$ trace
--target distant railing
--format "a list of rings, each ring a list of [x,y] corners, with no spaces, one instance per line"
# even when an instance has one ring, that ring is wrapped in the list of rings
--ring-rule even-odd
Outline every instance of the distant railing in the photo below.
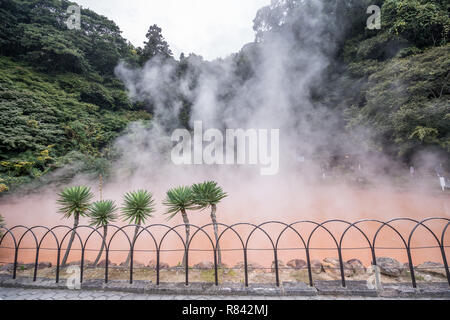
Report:
[[[217,224],[222,230],[218,235],[217,239],[204,230],[213,227],[213,224],[208,224],[201,227],[194,225],[188,225],[194,230],[187,244],[182,233],[178,232],[177,229],[186,228],[184,224],[173,227],[161,224],[150,225],[146,227],[133,225],[121,227],[114,225],[107,227],[115,230],[109,240],[104,239],[98,228],[87,226],[80,226],[75,229],[67,226],[59,226],[52,228],[37,226],[29,228],[24,226],[17,226],[10,228],[2,227],[3,235],[0,239],[0,249],[9,249],[2,245],[5,237],[11,237],[15,246],[8,248],[14,250],[13,280],[16,278],[17,272],[19,250],[24,250],[21,246],[26,235],[31,235],[35,245],[32,249],[36,251],[35,257],[33,281],[36,281],[39,262],[39,257],[43,242],[49,237],[54,239],[56,247],[52,249],[57,251],[56,274],[56,283],[60,280],[61,256],[62,245],[73,232],[81,245],[80,282],[83,282],[83,275],[87,245],[94,234],[99,235],[105,248],[104,282],[108,283],[109,273],[109,260],[110,252],[114,251],[111,247],[113,241],[119,234],[123,234],[128,241],[129,247],[127,251],[130,256],[130,263],[129,267],[130,275],[129,281],[133,284],[133,260],[136,243],[143,234],[149,235],[155,247],[156,257],[156,285],[160,285],[160,260],[163,244],[169,234],[174,233],[180,240],[183,246],[181,250],[185,256],[185,283],[189,286],[189,253],[194,250],[190,248],[193,240],[200,234],[206,235],[211,247],[209,251],[213,254],[215,285],[219,285],[218,272],[218,248],[226,232],[231,232],[238,238],[241,248],[235,249],[243,252],[245,285],[249,286],[249,270],[248,259],[249,243],[256,231],[261,231],[270,242],[273,255],[276,285],[280,287],[279,251],[287,249],[280,248],[280,242],[288,230],[293,231],[297,237],[301,246],[289,250],[305,250],[309,284],[314,286],[311,260],[312,242],[312,237],[318,230],[322,230],[329,235],[338,254],[340,274],[342,286],[346,288],[346,279],[344,269],[343,250],[350,250],[343,247],[343,241],[350,230],[356,230],[364,239],[368,247],[351,249],[370,249],[373,267],[377,265],[377,250],[386,249],[376,246],[381,231],[387,228],[393,231],[401,241],[404,247],[398,249],[405,250],[408,260],[412,286],[417,288],[415,269],[411,251],[417,248],[412,247],[412,240],[418,229],[432,236],[436,242],[436,246],[427,247],[427,249],[439,249],[445,269],[447,280],[450,286],[450,274],[445,249],[445,237],[450,225],[450,218],[430,218],[420,221],[407,218],[398,218],[385,222],[378,220],[361,220],[354,223],[342,220],[331,220],[321,223],[310,221],[300,221],[290,224],[277,221],[271,221],[257,225],[249,223],[240,223],[232,225]],[[406,238],[399,230],[391,224],[405,222],[412,223],[413,227]],[[360,227],[363,223],[375,223],[379,226],[371,239]],[[342,224],[345,228],[339,238],[330,230],[328,226],[332,224]],[[432,222],[441,222],[443,229],[442,234],[435,234],[427,224]],[[275,237],[271,237],[264,228],[278,226],[283,230]],[[251,231],[244,239],[236,229],[243,226],[250,227]],[[310,224],[312,231],[308,234],[304,235],[295,228]],[[125,229],[137,226],[138,230],[136,238],[128,236]],[[157,241],[153,229],[168,230]],[[79,233],[83,228],[90,231],[89,235],[83,240]],[[61,239],[56,235],[57,231],[62,229],[67,231]],[[37,229],[45,232],[39,239],[37,235]],[[19,236],[19,230],[23,231]]]

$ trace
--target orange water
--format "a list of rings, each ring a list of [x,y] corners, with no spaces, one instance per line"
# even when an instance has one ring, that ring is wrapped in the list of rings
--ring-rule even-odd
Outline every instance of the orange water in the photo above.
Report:
[[[277,188],[271,189],[266,187],[248,194],[238,184],[228,187],[230,195],[219,207],[217,215],[220,222],[230,225],[235,223],[246,222],[257,224],[267,221],[281,221],[287,223],[305,220],[320,222],[333,219],[341,219],[353,222],[364,219],[379,219],[385,221],[399,217],[404,217],[420,220],[432,217],[450,218],[448,208],[450,208],[449,198],[443,194],[412,191],[406,192],[399,192],[384,188],[360,189],[344,185],[330,186],[298,186],[298,189],[288,186],[284,189]],[[62,220],[57,210],[53,193],[29,196],[25,199],[12,201],[3,201],[0,205],[0,209],[9,227],[16,225],[36,226],[41,225],[52,227],[63,224],[70,225],[70,222]],[[271,242],[262,231],[256,230],[250,240],[248,246],[248,260],[269,268],[274,258]],[[371,259],[369,245],[359,231],[352,229],[346,236],[343,242],[343,259],[357,258],[369,266]],[[387,249],[404,247],[400,237],[387,227],[379,234],[377,256],[390,256],[402,262],[408,262],[405,249]],[[311,259],[320,259],[338,256],[335,244],[330,236],[320,228],[311,239]],[[304,247],[298,236],[292,231],[288,229],[279,242],[279,249],[296,249],[279,251],[278,258],[286,262],[293,258],[306,259]],[[242,250],[232,251],[243,247],[235,234],[229,229],[221,239],[222,261],[230,266],[244,260]],[[183,245],[180,239],[172,231],[165,239],[161,247],[161,261],[176,265],[181,262]],[[196,250],[211,250],[212,246],[209,239],[200,231],[191,242],[190,265],[203,261],[213,261],[213,253]],[[144,232],[136,244],[135,260],[146,264],[151,260],[156,260],[156,252],[144,252],[140,250],[155,250],[155,246],[151,237]],[[110,261],[119,263],[125,260],[129,246],[125,235],[118,234],[111,243]],[[420,248],[412,250],[414,265],[429,261],[442,262],[440,250],[436,248]],[[28,263],[34,262],[36,251],[33,237],[29,234],[24,237],[17,261]],[[437,242],[428,231],[420,227],[412,239],[412,247],[436,246]],[[43,242],[39,261],[56,262],[56,251],[45,248],[56,248],[55,242],[49,235]],[[181,225],[176,229],[183,238],[185,234],[181,216],[168,223],[163,216],[157,214],[148,224],[164,223],[172,226]],[[4,247],[13,246],[12,238],[6,237],[0,251],[0,262],[12,262],[14,251]],[[210,223],[209,211],[189,213],[190,223],[200,226]],[[94,235],[88,243],[85,259],[94,260],[97,254],[94,250],[98,250],[101,243],[99,235]],[[416,224],[403,221],[391,224],[404,236],[407,242],[410,233]],[[272,224],[262,227],[275,242],[284,227],[277,224]],[[380,224],[370,222],[359,225],[371,241]],[[329,223],[328,226],[339,242],[346,225],[339,223]],[[306,223],[294,227],[307,241],[314,226]],[[447,221],[436,221],[427,224],[440,238]],[[77,261],[81,259],[80,245],[77,239],[70,255],[70,260]],[[245,242],[253,228],[246,226],[235,227]],[[150,229],[158,243],[168,229],[157,227]],[[84,241],[90,231],[81,228],[79,232]],[[39,241],[44,233],[44,229],[36,230]],[[204,229],[214,239],[212,226]],[[443,240],[446,246],[450,246],[450,234]],[[131,238],[135,228],[127,228],[127,234]],[[60,240],[65,232],[59,229],[57,233]],[[14,234],[19,235],[23,233],[23,229],[18,229]],[[89,222],[84,218],[80,223],[85,225]],[[109,237],[114,233],[112,226],[109,231]],[[191,236],[197,228],[191,227]],[[164,209],[158,206],[159,213]],[[445,253],[450,256],[448,247]],[[179,251],[163,251],[175,249]],[[63,246],[67,244],[68,236]]]

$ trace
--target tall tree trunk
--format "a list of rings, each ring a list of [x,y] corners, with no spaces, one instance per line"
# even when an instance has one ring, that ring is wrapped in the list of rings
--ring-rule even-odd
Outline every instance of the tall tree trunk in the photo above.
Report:
[[[61,265],[63,267],[65,267],[68,259],[73,241],[75,237],[77,226],[78,228],[79,220],[79,214],[75,214],[74,217],[74,224],[72,233],[64,256]]]
[[[215,237],[217,246],[218,261],[218,265],[221,266],[222,264],[222,260],[220,246],[218,242],[219,236],[216,214],[217,209],[216,205],[212,205],[211,208],[211,219],[213,224]]]
[[[186,234],[186,247],[187,247],[189,243],[190,233],[190,223],[186,212],[184,209],[180,212],[182,212],[182,215],[185,226]],[[183,260],[182,264],[184,268],[186,265],[186,251],[183,256]]]
[[[136,226],[134,236],[132,241],[132,245],[135,242],[140,228],[140,226]],[[127,267],[128,268],[130,264],[131,254],[131,249],[130,247],[130,251],[127,258],[125,262],[125,267]]]
[[[99,262],[99,261],[101,257],[105,246],[107,234],[107,226],[104,226],[103,229],[103,236],[101,248],[97,257],[93,265],[96,267]]]

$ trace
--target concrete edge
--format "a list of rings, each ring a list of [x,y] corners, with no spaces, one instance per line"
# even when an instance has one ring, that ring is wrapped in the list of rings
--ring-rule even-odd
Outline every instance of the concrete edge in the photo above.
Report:
[[[279,287],[269,284],[251,284],[247,287],[240,283],[226,283],[216,286],[211,283],[193,283],[187,286],[183,283],[162,283],[158,286],[150,281],[135,280],[132,285],[127,280],[111,281],[107,284],[100,280],[90,280],[80,284],[80,290],[137,293],[141,294],[174,295],[200,295],[223,296],[287,296],[325,296],[358,297],[403,298],[450,298],[450,286],[446,283],[421,284],[415,289],[408,283],[387,284],[383,285],[383,290],[368,289],[364,281],[348,281],[346,288],[342,287],[340,281],[315,281],[315,287],[311,287],[304,283],[285,282]],[[39,278],[34,282],[29,278],[21,278],[13,279],[9,277],[0,276],[0,287],[9,288],[68,290],[66,280],[58,283],[51,279]]]

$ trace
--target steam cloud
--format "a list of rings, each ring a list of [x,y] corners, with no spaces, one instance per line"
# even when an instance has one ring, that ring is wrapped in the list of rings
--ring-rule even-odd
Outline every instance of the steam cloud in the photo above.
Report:
[[[344,145],[349,138],[336,135],[338,122],[336,117],[330,109],[312,101],[311,88],[323,82],[322,76],[325,70],[330,64],[330,58],[333,52],[333,41],[324,46],[323,36],[325,29],[329,27],[330,19],[322,13],[321,1],[313,1],[311,10],[316,14],[305,13],[301,19],[302,43],[300,48],[293,34],[272,34],[262,43],[257,43],[245,46],[242,53],[252,58],[253,76],[245,81],[239,76],[238,67],[232,57],[211,62],[200,61],[195,55],[187,58],[188,72],[180,79],[175,76],[176,69],[173,62],[164,63],[158,58],[151,60],[140,70],[129,69],[123,63],[117,67],[116,73],[126,85],[132,98],[141,101],[145,101],[151,105],[155,115],[154,125],[148,129],[133,125],[130,129],[130,135],[119,139],[117,146],[127,155],[122,160],[137,168],[140,174],[154,170],[161,172],[161,168],[167,159],[165,155],[169,146],[171,130],[180,127],[179,116],[183,106],[182,96],[192,103],[190,124],[193,128],[193,121],[202,121],[206,129],[212,128],[225,129],[232,128],[281,129],[281,159],[285,173],[293,169],[298,155],[311,159],[321,149],[333,144],[348,150],[350,144]],[[227,171],[231,168],[214,168],[213,172]],[[129,136],[139,137],[135,144],[129,140]],[[175,170],[169,162],[166,169]],[[198,83],[193,85],[194,78]],[[156,154],[163,156],[154,158]]]
[[[133,69],[122,63],[116,67],[116,74],[125,84],[132,100],[145,102],[155,115],[151,124],[132,123],[124,135],[114,143],[121,156],[113,163],[112,174],[104,188],[104,197],[120,202],[125,192],[141,188],[152,190],[158,203],[162,201],[168,188],[214,179],[230,194],[219,209],[219,215],[222,222],[278,220],[291,221],[303,218],[321,219],[343,217],[353,219],[364,217],[420,216],[425,213],[418,207],[404,206],[402,196],[392,194],[389,185],[382,190],[356,190],[352,187],[339,185],[323,185],[321,169],[323,161],[318,155],[361,153],[365,147],[360,141],[371,134],[367,127],[348,133],[344,131],[338,113],[316,101],[312,92],[317,88],[327,88],[326,71],[334,62],[335,46],[341,35],[332,17],[324,13],[321,0],[313,0],[306,11],[299,13],[296,31],[266,34],[265,40],[246,45],[238,55],[251,62],[251,70],[245,76],[233,57],[209,62],[191,54],[186,60],[186,71],[180,78],[176,62],[155,57],[140,69]],[[280,173],[273,177],[262,177],[257,166],[174,166],[169,156],[174,143],[170,140],[173,130],[184,127],[181,120],[187,102],[192,104],[189,127],[193,127],[194,121],[203,121],[204,131],[210,128],[225,129],[280,129]],[[384,158],[361,159],[365,167],[395,167],[396,163]],[[30,212],[25,207],[33,205],[21,198],[21,202],[6,206],[2,209],[8,221],[10,212]],[[442,203],[430,205],[430,200],[424,200],[427,215],[443,216]],[[54,207],[55,195],[52,189],[48,197],[32,200],[46,203],[45,208]],[[78,176],[71,184],[88,184],[97,190],[97,182]],[[193,224],[209,223],[207,214],[200,214],[192,219]],[[18,222],[29,224],[39,219],[22,213]],[[163,218],[158,215],[153,222],[164,222]],[[278,6],[280,1],[273,1],[271,6]],[[57,216],[52,208],[48,215]],[[299,163],[300,156],[307,162]],[[165,209],[159,204],[159,213]],[[18,219],[10,218],[9,224]],[[384,205],[378,199],[385,198]]]
[[[155,57],[140,69],[133,69],[122,63],[116,67],[116,75],[124,82],[132,99],[146,103],[154,114],[152,124],[133,123],[115,143],[115,148],[121,156],[113,164],[110,177],[103,189],[104,198],[113,199],[120,203],[125,192],[143,188],[153,192],[158,204],[158,213],[149,223],[167,223],[161,213],[165,211],[161,204],[169,188],[210,180],[216,180],[229,195],[219,206],[218,216],[221,223],[231,224],[242,222],[256,223],[272,220],[291,222],[305,219],[318,221],[339,218],[351,220],[374,218],[442,216],[449,214],[444,199],[424,194],[397,193],[382,175],[383,187],[367,190],[341,184],[331,184],[321,179],[323,161],[318,155],[361,153],[365,147],[360,142],[370,135],[370,130],[364,127],[347,134],[336,112],[314,99],[312,92],[317,88],[327,88],[326,70],[334,61],[335,44],[340,36],[339,28],[334,28],[332,18],[324,14],[321,0],[312,0],[308,10],[297,19],[301,32],[267,33],[265,40],[246,45],[240,54],[241,58],[250,60],[252,71],[243,76],[240,66],[232,56],[226,59],[207,62],[192,54],[186,60],[186,71],[180,78],[176,62]],[[183,128],[182,117],[187,101],[192,105],[189,127],[193,127],[194,121],[203,121],[204,130],[211,129],[280,129],[280,173],[276,176],[261,176],[257,166],[205,166],[199,165],[175,166],[170,159],[172,147],[171,134],[175,129]],[[56,189],[48,189],[45,193],[4,202],[0,207],[9,225],[57,225],[63,223],[55,210]],[[366,169],[370,167],[396,167],[395,162],[385,158],[360,159]],[[201,225],[210,223],[208,213],[190,214],[191,223]],[[86,184],[98,191],[97,182],[79,174],[71,184]],[[179,216],[173,224],[183,223]],[[306,163],[299,163],[299,157],[304,157]],[[277,6],[278,2],[274,1],[271,6]],[[295,38],[302,38],[300,44]],[[178,258],[171,258],[175,264]]]

